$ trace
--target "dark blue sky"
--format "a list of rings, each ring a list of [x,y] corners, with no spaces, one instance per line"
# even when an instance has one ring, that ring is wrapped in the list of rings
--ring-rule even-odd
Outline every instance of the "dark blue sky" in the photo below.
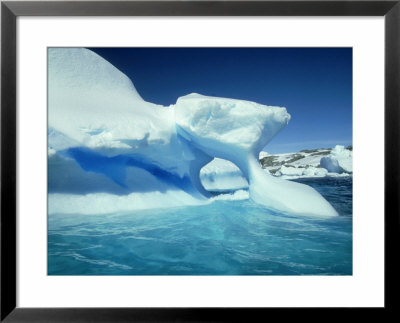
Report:
[[[292,117],[290,123],[267,146],[265,150],[272,153],[291,152],[309,148],[332,147],[337,144],[352,145],[352,48],[346,48],[90,48],[110,62],[129,77],[144,100],[163,105],[174,104],[178,97],[194,92],[206,95],[248,100],[268,105],[285,106]]]

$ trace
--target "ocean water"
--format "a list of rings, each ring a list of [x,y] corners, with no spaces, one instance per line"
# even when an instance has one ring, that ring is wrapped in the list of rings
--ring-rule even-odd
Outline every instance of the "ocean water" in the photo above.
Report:
[[[216,200],[210,205],[139,211],[129,213],[87,216],[75,215],[50,215],[48,221],[48,275],[352,275],[352,177],[330,178],[298,179],[297,181],[315,187],[335,208],[341,216],[328,219],[295,216],[272,211],[249,200]]]

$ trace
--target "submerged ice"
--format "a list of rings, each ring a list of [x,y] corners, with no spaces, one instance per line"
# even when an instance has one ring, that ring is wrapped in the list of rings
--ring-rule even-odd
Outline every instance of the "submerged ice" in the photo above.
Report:
[[[108,62],[90,50],[78,48],[50,48],[49,53],[49,122],[48,150],[49,170],[49,213],[104,213],[140,209],[210,203],[212,199],[205,183],[200,179],[201,169],[216,157],[231,162],[233,172],[240,173],[241,183],[236,183],[240,189],[248,185],[249,197],[255,202],[283,212],[322,216],[334,216],[338,213],[319,193],[309,186],[276,178],[261,168],[258,157],[261,150],[289,122],[290,117],[285,108],[267,106],[248,101],[204,96],[199,94],[191,94],[179,98],[175,105],[166,107],[146,102],[140,97],[130,79]],[[230,176],[226,174],[226,180],[230,182]]]

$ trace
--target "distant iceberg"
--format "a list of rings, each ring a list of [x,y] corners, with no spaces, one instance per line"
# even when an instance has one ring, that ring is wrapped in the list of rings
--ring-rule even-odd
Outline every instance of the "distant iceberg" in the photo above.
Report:
[[[352,165],[352,151],[347,149],[341,145],[336,145],[334,149],[331,152],[329,156],[321,158],[320,165],[326,169],[330,172],[339,173],[339,174],[344,173],[352,173],[353,170]]]
[[[280,179],[261,168],[259,161],[259,152],[289,122],[290,117],[285,108],[267,106],[248,101],[204,96],[199,94],[191,94],[178,98],[176,104],[166,107],[146,102],[140,97],[130,79],[108,62],[90,50],[79,48],[49,48],[48,53],[49,83],[48,92],[48,137],[49,213],[66,213],[91,214],[142,209],[204,204],[212,201],[209,187],[212,179],[206,165],[216,157],[232,163],[231,170],[236,174],[226,176],[227,183],[241,173],[241,183],[235,183],[237,189],[248,184],[249,198],[255,202],[277,210],[291,213],[321,216],[334,216],[338,213],[319,193],[309,186]],[[238,193],[232,196],[243,198],[247,193]],[[201,176],[208,179],[208,184],[202,182]]]

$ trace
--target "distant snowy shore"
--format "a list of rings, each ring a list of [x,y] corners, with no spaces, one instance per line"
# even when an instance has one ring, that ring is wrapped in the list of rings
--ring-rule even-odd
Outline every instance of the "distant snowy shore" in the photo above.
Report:
[[[273,154],[263,151],[259,155],[259,160],[262,167],[265,171],[276,177],[287,179],[329,177],[343,177],[352,175],[352,146],[345,147],[337,144],[333,149],[329,148],[325,148],[305,150],[293,153]],[[201,170],[200,175],[202,183],[207,190],[214,191],[234,190],[246,188],[248,184],[238,167],[232,163],[222,159],[216,158]]]
[[[302,177],[349,176],[352,172],[352,146],[346,147],[337,144],[333,149],[327,148],[304,150],[295,153],[291,153],[272,155],[266,155],[264,151],[260,153],[260,162],[263,168],[268,170],[272,175],[289,179]]]

